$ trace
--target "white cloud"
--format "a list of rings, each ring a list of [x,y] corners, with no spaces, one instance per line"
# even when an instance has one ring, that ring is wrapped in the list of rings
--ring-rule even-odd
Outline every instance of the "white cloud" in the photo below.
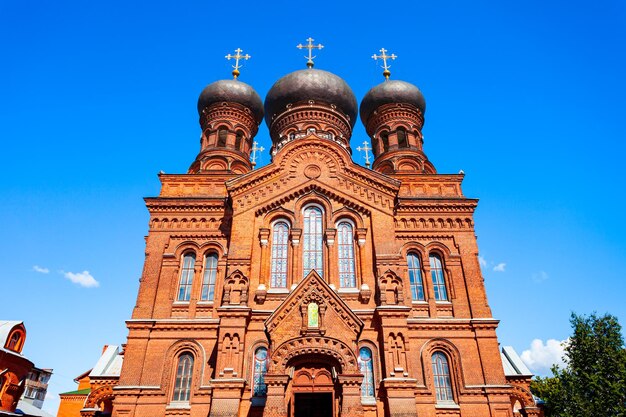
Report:
[[[47,268],[38,266],[39,265],[34,265],[33,268],[33,270],[39,273],[46,274],[47,274],[51,271]]]
[[[547,280],[549,277],[549,275],[544,271],[540,271],[540,272],[532,274],[532,280],[535,282],[540,283]]]
[[[480,266],[482,267],[486,267],[487,266],[487,262],[483,256],[479,256],[478,258]]]
[[[534,339],[531,344],[530,349],[522,351],[521,358],[523,361],[531,370],[539,375],[547,375],[551,367],[556,364],[563,366],[564,347],[568,340],[560,341],[551,338],[544,344],[542,340],[538,339]]]
[[[506,263],[502,262],[493,267],[493,271],[496,272],[505,272]]]
[[[83,287],[97,287],[101,284],[87,271],[77,273],[67,272],[62,272],[65,277],[74,283],[79,285]]]

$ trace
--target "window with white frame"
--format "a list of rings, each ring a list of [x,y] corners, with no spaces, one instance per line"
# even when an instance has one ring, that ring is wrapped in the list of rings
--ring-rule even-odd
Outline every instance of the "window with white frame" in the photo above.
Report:
[[[200,301],[212,301],[214,298],[217,269],[218,255],[214,252],[209,252],[205,257],[205,261],[203,279],[201,291]]]
[[[361,397],[365,399],[374,398],[374,385],[373,362],[372,352],[370,348],[366,347],[361,347],[359,350],[358,363],[359,369],[363,376],[363,380],[361,386]]]
[[[179,356],[173,395],[173,401],[178,402],[189,402],[194,359],[191,353],[184,353]]]
[[[413,301],[421,301],[425,300],[422,276],[420,259],[418,254],[414,252],[409,252],[407,255],[407,259],[408,269],[411,291],[411,296]]]
[[[342,221],[337,226],[337,237],[338,257],[339,279],[341,288],[356,288],[355,262],[354,239],[353,227],[351,223],[346,221]]]
[[[279,221],[274,224],[272,232],[271,263],[270,282],[270,286],[274,288],[286,288],[287,284],[288,251],[289,225],[284,221]]]
[[[194,253],[186,253],[183,258],[183,263],[181,271],[180,279],[177,298],[178,301],[189,301],[192,287],[194,271],[196,257]]]
[[[265,374],[267,373],[267,347],[260,347],[255,350],[253,365],[253,397],[261,397],[266,396],[267,392],[267,387],[264,381]]]
[[[303,214],[304,221],[302,241],[303,239],[303,276],[306,277],[313,269],[323,278],[323,241],[322,218],[323,212],[318,206],[309,206],[304,209]]]
[[[447,357],[441,352],[435,352],[432,356],[432,364],[434,383],[437,403],[450,403],[454,402],[452,391],[450,373]]]
[[[434,298],[438,301],[444,301],[448,300],[447,290],[444,277],[443,266],[441,258],[437,253],[431,253],[429,258],[430,260],[430,265],[431,277],[433,285]]]

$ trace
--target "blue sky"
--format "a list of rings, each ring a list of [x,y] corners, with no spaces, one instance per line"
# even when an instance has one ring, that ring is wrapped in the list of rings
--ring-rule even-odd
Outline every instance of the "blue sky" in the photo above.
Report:
[[[570,313],[611,312],[626,325],[626,279],[624,155],[626,95],[626,5],[623,1],[427,2],[196,2],[93,2],[5,0],[0,3],[0,214],[3,219],[0,243],[0,279],[4,296],[1,319],[24,320],[29,334],[24,353],[40,367],[55,368],[46,408],[56,414],[58,392],[74,389],[73,378],[93,366],[103,345],[124,343],[142,266],[148,217],[142,198],[159,194],[158,172],[185,173],[198,151],[199,128],[195,102],[204,85],[230,76],[230,65],[223,57],[239,46],[253,57],[242,70],[241,80],[253,85],[262,97],[280,76],[306,66],[296,45],[311,36],[325,45],[315,65],[344,77],[360,101],[368,89],[382,81],[381,71],[370,57],[383,46],[400,57],[392,65],[392,77],[417,84],[426,96],[425,152],[440,173],[465,172],[464,193],[481,199],[475,218],[488,296],[495,317],[500,319],[499,341],[524,352],[540,374],[554,353],[554,342],[568,338]],[[351,143],[360,145],[367,136],[358,121]],[[268,131],[263,124],[256,139],[269,150]],[[267,151],[260,159],[261,165],[270,162]],[[91,276],[99,285],[85,288]]]

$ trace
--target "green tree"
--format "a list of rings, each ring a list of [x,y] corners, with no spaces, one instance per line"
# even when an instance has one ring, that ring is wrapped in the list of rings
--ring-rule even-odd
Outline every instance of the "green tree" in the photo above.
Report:
[[[531,383],[532,392],[545,401],[546,417],[626,417],[626,352],[624,348],[620,325],[616,317],[608,314],[600,317],[595,314],[588,316],[579,316],[573,313],[570,320],[574,332],[565,347],[565,368],[554,366],[552,369],[553,377],[538,378]]]

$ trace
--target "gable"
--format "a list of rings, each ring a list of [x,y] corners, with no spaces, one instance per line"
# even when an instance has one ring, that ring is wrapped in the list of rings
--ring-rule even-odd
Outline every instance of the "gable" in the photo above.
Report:
[[[395,206],[395,201],[400,185],[398,181],[355,164],[351,160],[348,151],[333,142],[310,139],[303,139],[286,145],[271,164],[258,170],[227,182],[227,188],[232,199],[234,211],[244,211],[252,209],[263,212],[271,209],[310,191],[314,188],[330,198],[349,206],[391,212]]]
[[[311,271],[297,286],[265,322],[266,330],[270,336],[272,345],[279,346],[286,341],[303,335],[316,333],[322,336],[339,340],[346,340],[356,341],[364,324],[328,284],[315,271]],[[311,303],[317,304],[319,309],[319,327],[313,328],[308,326],[308,308]]]

